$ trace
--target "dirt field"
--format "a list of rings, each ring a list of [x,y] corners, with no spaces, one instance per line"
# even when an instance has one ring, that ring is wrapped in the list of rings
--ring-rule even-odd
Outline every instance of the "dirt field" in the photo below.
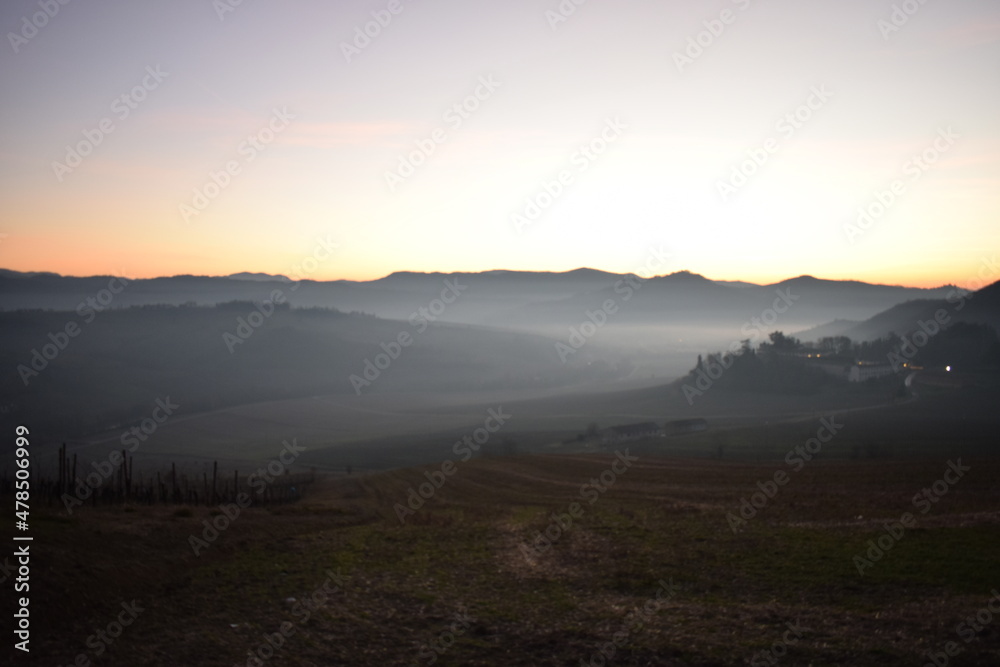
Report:
[[[945,459],[739,463],[657,458],[630,453],[477,459],[350,478],[327,478],[296,506],[244,510],[231,522],[211,508],[137,507],[87,509],[33,516],[32,658],[53,665],[256,665],[255,654],[267,665],[709,665],[923,665],[930,650],[958,665],[994,665],[1000,662],[1000,621],[987,606],[1000,585],[995,568],[1000,547],[1000,461],[962,457],[958,475]],[[213,540],[203,520],[226,526]],[[205,541],[196,557],[191,535]],[[130,621],[116,639],[118,617]],[[746,498],[745,523],[735,521]]]

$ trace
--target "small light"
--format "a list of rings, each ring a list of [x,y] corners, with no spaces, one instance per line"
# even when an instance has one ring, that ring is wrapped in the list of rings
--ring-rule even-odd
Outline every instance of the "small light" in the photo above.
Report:
[[[946,371],[949,372],[951,371],[951,366],[949,365],[950,366],[946,366]]]

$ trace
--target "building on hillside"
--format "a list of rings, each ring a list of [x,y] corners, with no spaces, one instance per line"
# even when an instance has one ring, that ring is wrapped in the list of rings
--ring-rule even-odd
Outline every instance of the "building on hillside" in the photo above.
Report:
[[[663,428],[654,422],[641,423],[611,427],[602,431],[602,443],[609,445],[646,438],[661,437],[665,436]]]
[[[699,418],[694,419],[688,419],[671,421],[666,423],[664,430],[667,435],[672,436],[683,435],[703,431],[708,429],[708,423],[705,419]]]
[[[851,382],[864,382],[871,379],[876,379],[889,376],[896,372],[894,368],[890,365],[885,363],[859,361],[852,366],[848,374],[848,380]]]

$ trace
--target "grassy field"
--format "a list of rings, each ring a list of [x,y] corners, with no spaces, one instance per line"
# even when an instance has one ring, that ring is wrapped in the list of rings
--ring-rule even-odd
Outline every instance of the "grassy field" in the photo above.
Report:
[[[768,420],[778,422],[885,404],[891,397],[885,388],[845,385],[813,395],[775,395],[710,391],[690,405],[676,385],[657,384],[617,390],[558,390],[466,392],[348,396],[326,395],[257,403],[209,411],[189,412],[181,395],[171,397],[182,406],[132,453],[145,469],[186,462],[195,473],[216,459],[225,468],[259,465],[279,452],[283,438],[295,438],[307,448],[300,463],[326,469],[342,469],[346,464],[362,469],[383,469],[414,465],[447,457],[455,441],[482,424],[489,409],[502,409],[512,417],[503,427],[501,436],[515,439],[526,451],[539,451],[583,432],[592,421],[602,427],[639,422],[704,417],[714,426],[711,436],[679,444],[678,455],[702,455],[717,449],[716,429],[743,426],[755,428]],[[81,463],[106,458],[110,449],[121,448],[122,427],[69,444],[69,452],[79,454]],[[42,442],[38,462],[53,468],[59,441]],[[729,448],[733,453],[745,445],[759,451],[759,442],[737,434]]]
[[[666,458],[647,443],[622,458],[611,452],[473,459],[442,471],[440,464],[351,477],[327,477],[299,504],[267,509],[248,508],[195,556],[189,536],[203,536],[204,520],[224,521],[211,508],[111,507],[33,515],[32,660],[60,666],[73,664],[80,654],[96,665],[257,665],[250,655],[264,655],[266,665],[853,665],[922,665],[953,641],[960,652],[949,665],[1000,665],[1000,620],[984,609],[1000,585],[996,567],[1000,544],[1000,460],[978,455],[808,461],[798,468],[777,457],[762,462]],[[861,574],[856,562],[906,511],[917,517]],[[944,478],[950,457],[969,469],[922,511],[912,497]],[[94,633],[108,627],[133,599],[142,610],[110,644]],[[743,499],[761,505],[736,533],[730,527]],[[421,486],[430,498],[400,519],[400,509]],[[957,625],[980,612],[979,631]],[[769,488],[777,470],[788,476],[785,484]],[[761,481],[772,496],[756,496]]]

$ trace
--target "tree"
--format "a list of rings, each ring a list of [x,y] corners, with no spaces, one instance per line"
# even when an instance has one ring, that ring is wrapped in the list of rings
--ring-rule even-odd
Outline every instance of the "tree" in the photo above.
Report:
[[[831,337],[823,337],[817,342],[817,347],[825,353],[836,355],[842,355],[850,352],[853,348],[853,343],[849,337],[845,336],[835,336]]]
[[[799,340],[793,337],[787,336],[781,331],[775,331],[768,335],[773,349],[779,352],[790,352],[799,348],[801,344]]]

